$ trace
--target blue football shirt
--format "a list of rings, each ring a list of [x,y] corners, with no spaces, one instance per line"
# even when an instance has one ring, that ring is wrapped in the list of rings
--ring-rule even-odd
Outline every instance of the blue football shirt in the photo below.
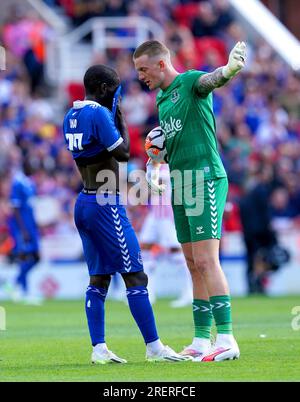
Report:
[[[73,159],[82,158],[89,158],[94,156],[105,150],[111,151],[123,142],[123,140],[115,124],[113,113],[107,108],[94,101],[83,100],[85,101],[75,101],[72,107],[65,116],[63,124],[63,129],[64,135],[67,145],[73,156]]]

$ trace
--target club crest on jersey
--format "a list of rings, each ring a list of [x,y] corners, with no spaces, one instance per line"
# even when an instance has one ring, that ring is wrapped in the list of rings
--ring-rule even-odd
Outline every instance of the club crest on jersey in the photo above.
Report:
[[[171,99],[172,103],[176,103],[179,100],[180,96],[180,95],[177,89],[174,89],[171,93]]]

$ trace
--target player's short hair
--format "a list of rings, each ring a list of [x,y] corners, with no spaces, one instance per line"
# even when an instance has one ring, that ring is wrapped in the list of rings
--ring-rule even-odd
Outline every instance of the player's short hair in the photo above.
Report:
[[[102,65],[94,65],[89,67],[84,76],[84,85],[86,92],[90,94],[94,94],[101,83],[106,83],[110,87],[117,87],[120,83],[120,79],[116,71],[108,66]]]
[[[133,54],[133,59],[135,59],[142,56],[143,55],[147,55],[150,57],[161,55],[169,57],[170,56],[170,52],[168,48],[162,43],[156,40],[148,40],[137,47]]]

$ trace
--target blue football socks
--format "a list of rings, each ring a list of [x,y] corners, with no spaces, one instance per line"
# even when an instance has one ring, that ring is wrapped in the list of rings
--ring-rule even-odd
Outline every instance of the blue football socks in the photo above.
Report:
[[[105,311],[104,307],[107,290],[93,286],[88,286],[86,293],[86,300],[85,307],[88,324],[92,345],[94,346],[100,343],[105,343]]]
[[[153,311],[149,300],[147,288],[144,286],[138,286],[134,287],[127,288],[127,295],[129,306],[131,313],[135,320],[141,332],[143,337],[146,344],[153,342],[159,339],[157,332]]]

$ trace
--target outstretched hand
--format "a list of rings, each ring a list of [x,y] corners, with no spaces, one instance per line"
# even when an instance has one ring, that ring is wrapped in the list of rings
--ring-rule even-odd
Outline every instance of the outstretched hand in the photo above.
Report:
[[[238,42],[231,51],[229,55],[229,57],[227,65],[223,67],[223,76],[228,79],[230,79],[240,72],[241,69],[244,68],[246,60],[246,46],[245,42]]]

